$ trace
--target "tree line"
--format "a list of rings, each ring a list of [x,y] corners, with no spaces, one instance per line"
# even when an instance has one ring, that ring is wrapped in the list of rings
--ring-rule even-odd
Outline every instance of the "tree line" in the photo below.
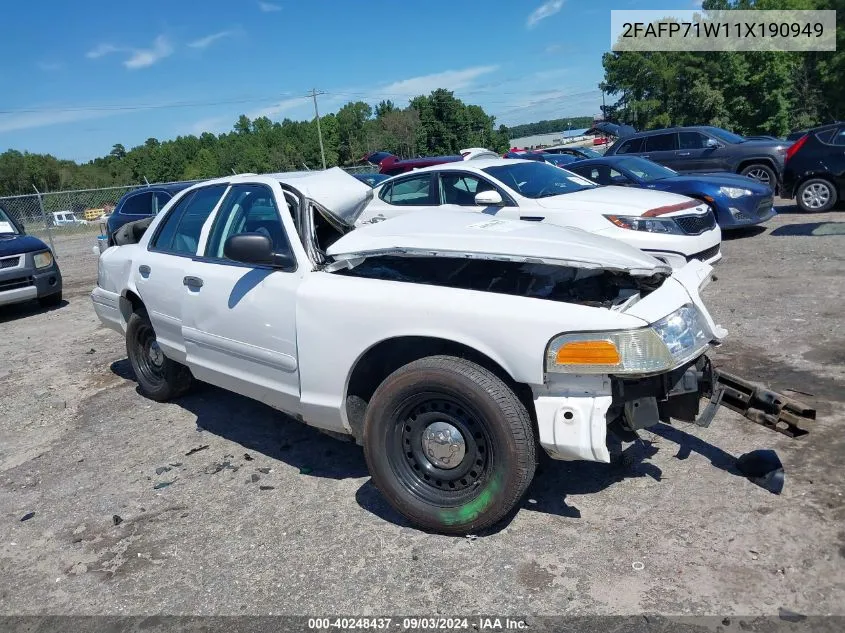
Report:
[[[136,183],[202,179],[234,173],[252,172],[257,173],[322,168],[322,162],[316,121],[294,121],[289,118],[277,123],[264,116],[253,120],[242,114],[230,132],[217,135],[211,133],[183,136],[164,141],[153,138],[130,150],[116,143],[109,154],[82,164],[48,155],[10,150],[0,154],[0,196],[33,193],[33,184],[43,191],[101,187]],[[336,112],[319,117],[327,166],[362,164],[361,160],[368,151],[385,150],[405,157],[433,154],[453,154],[466,147],[485,147],[503,152],[508,148],[509,132],[505,126],[495,127],[495,117],[488,115],[480,106],[466,104],[448,90],[438,89],[429,94],[416,97],[403,109],[387,99],[373,106],[361,101],[347,103]]]
[[[591,127],[593,123],[593,117],[589,116],[581,116],[577,117],[563,118],[548,120],[542,120],[537,122],[517,125],[508,127],[511,138],[518,138],[526,136],[553,133],[561,132],[570,129],[582,129]]]
[[[605,118],[630,124],[639,130],[688,125],[715,125],[742,134],[765,134],[778,136],[826,122],[845,118],[845,27],[845,0],[704,0],[702,8],[706,10],[737,9],[748,10],[801,9],[808,10],[837,9],[837,50],[833,52],[741,52],[633,51],[607,53],[603,56],[604,80],[601,87],[617,101],[604,109]]]

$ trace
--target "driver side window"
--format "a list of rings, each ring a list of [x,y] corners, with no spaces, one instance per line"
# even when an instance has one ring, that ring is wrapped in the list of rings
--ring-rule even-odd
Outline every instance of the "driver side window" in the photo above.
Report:
[[[259,233],[271,238],[274,252],[291,254],[291,250],[272,191],[267,186],[256,184],[244,184],[242,185],[233,185],[223,202],[210,233],[205,256],[214,259],[223,259],[228,261],[224,254],[225,241],[231,236],[244,233]]]

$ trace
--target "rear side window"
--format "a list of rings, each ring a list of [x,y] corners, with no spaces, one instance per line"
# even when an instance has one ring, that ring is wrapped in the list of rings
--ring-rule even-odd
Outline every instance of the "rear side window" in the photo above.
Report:
[[[433,187],[431,174],[426,174],[407,178],[395,182],[382,193],[381,199],[390,204],[401,206],[434,205],[439,204]]]
[[[192,256],[196,254],[202,227],[212,211],[226,190],[229,185],[221,184],[198,189],[188,194],[171,209],[161,226],[150,247],[151,249],[175,254]]]
[[[161,192],[155,192],[153,199],[153,214],[158,214],[172,197],[169,193]]]
[[[634,138],[624,142],[619,148],[616,152],[616,154],[620,154],[637,153],[642,152],[643,138]]]
[[[676,144],[677,135],[673,133],[669,134],[659,134],[647,137],[645,140],[645,152],[666,151],[671,151],[677,149]]]
[[[148,216],[154,213],[152,205],[153,193],[146,192],[133,195],[125,199],[123,204],[120,210],[120,214],[125,215],[129,215]]]

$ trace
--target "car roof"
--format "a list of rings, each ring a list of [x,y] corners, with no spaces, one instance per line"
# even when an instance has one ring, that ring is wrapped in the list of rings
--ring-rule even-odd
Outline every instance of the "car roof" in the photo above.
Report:
[[[145,192],[150,192],[163,191],[174,194],[194,185],[202,182],[200,179],[195,181],[185,181],[169,183],[145,185],[125,193],[123,197]]]
[[[447,163],[425,167],[403,175],[408,175],[412,173],[439,171],[480,171],[487,167],[495,166],[508,165],[518,163],[537,163],[538,161],[534,160],[495,158],[480,158],[469,161],[462,161],[459,163]]]

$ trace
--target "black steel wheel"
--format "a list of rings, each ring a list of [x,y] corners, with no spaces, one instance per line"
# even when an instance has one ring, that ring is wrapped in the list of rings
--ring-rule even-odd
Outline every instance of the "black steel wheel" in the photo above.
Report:
[[[419,527],[450,534],[463,534],[488,527],[501,519],[515,506],[529,485],[536,467],[536,451],[532,424],[524,405],[503,381],[487,370],[467,360],[445,356],[433,356],[412,362],[391,374],[377,389],[368,406],[364,427],[364,450],[373,481],[396,509]]]
[[[177,397],[189,389],[192,379],[190,372],[186,367],[166,357],[157,342],[155,332],[146,311],[140,310],[131,315],[127,325],[126,340],[127,354],[142,393],[153,400],[164,401]]]

